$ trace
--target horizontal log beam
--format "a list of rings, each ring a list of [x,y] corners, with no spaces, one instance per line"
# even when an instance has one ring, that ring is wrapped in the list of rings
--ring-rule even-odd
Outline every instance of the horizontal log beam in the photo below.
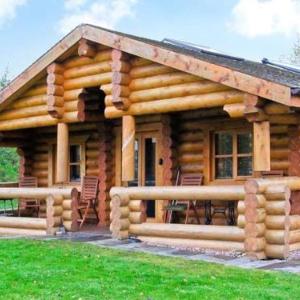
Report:
[[[130,187],[126,188],[118,187],[113,187],[110,192],[111,198],[115,195],[128,195],[130,199],[151,200],[155,199],[158,200],[205,200],[236,201],[244,199],[245,192],[243,186],[222,186],[222,188],[215,186],[204,186],[182,187],[164,186],[164,188],[158,187]]]

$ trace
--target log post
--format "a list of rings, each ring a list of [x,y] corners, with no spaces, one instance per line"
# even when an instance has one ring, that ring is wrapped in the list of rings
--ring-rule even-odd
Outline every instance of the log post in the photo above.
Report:
[[[135,138],[135,118],[132,116],[124,116],[122,119],[122,181],[129,181],[134,180],[134,175],[135,163],[134,156],[135,148],[134,150]]]
[[[266,202],[265,196],[257,190],[255,191],[252,189],[252,182],[250,182],[251,186],[249,189],[248,186],[249,182],[245,182],[245,191],[246,193],[244,202],[245,216],[245,225],[244,229],[245,233],[245,237],[244,246],[246,254],[251,257],[257,259],[262,259],[266,258],[265,247],[266,246],[264,234],[264,226],[266,214],[265,208]],[[261,229],[263,226],[263,230]]]
[[[57,128],[57,152],[56,173],[56,183],[64,183],[68,182],[69,174],[68,175],[69,167],[68,169],[69,157],[69,132],[68,125],[64,123],[58,123]]]
[[[64,74],[64,68],[60,64],[54,63],[50,65],[49,65],[47,69],[48,76],[47,77],[47,97],[48,113],[54,118],[62,118],[64,113],[64,77],[63,72]]]
[[[112,198],[110,205],[111,209],[110,218],[111,220],[110,229],[112,233],[113,238],[122,239],[127,239],[129,236],[129,229],[130,225],[129,216],[129,210],[128,206],[130,200],[128,195],[124,194],[114,194],[116,195],[112,195],[111,194]]]
[[[295,242],[290,239],[290,226],[290,212],[291,208],[290,203],[290,199],[291,193],[289,188],[284,185],[273,184],[267,187],[265,194],[266,200],[266,217],[265,224],[266,229],[265,233],[266,243],[266,254],[268,258],[277,258],[284,259],[288,257],[289,251],[289,244]]]
[[[254,122],[253,125],[253,146],[254,152],[253,150],[253,155],[254,163],[253,161],[254,171],[270,171],[271,167],[270,142],[270,125],[269,121],[264,121],[262,122]]]
[[[46,205],[47,225],[47,234],[53,235],[58,229],[58,228],[62,223],[62,214],[63,210],[62,206],[64,197],[61,195],[54,195],[50,194],[46,199]]]
[[[129,56],[128,54],[116,49],[113,49],[112,54],[112,97],[111,95],[112,103],[116,109],[121,110],[126,110],[129,108],[130,104],[128,88],[130,81],[130,77],[129,72],[131,67],[129,60]]]
[[[73,232],[78,231],[79,227],[78,221],[79,217],[78,210],[78,199],[79,195],[78,191],[75,187],[71,192],[71,197],[64,198],[62,204],[63,211],[62,216],[63,224],[65,228],[67,231],[71,231]]]

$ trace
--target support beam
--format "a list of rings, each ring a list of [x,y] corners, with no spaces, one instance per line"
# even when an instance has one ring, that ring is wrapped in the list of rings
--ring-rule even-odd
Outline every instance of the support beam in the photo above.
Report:
[[[130,181],[134,179],[134,166],[135,168],[134,154],[135,148],[134,150],[135,136],[135,118],[132,116],[123,116],[122,121],[122,181]]]
[[[253,125],[253,134],[254,150],[253,154],[254,164],[254,171],[270,171],[271,167],[270,154],[270,124],[267,120],[262,122],[254,122]]]
[[[64,183],[68,182],[68,173],[69,151],[69,132],[68,125],[64,123],[59,123],[57,126],[57,151],[56,172],[56,183]]]

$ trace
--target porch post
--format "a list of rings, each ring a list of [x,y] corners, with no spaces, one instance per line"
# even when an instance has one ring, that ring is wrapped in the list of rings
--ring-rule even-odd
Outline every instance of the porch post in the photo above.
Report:
[[[270,125],[269,121],[262,121],[260,122],[253,122],[253,143],[254,143],[253,147],[254,151],[253,156],[254,161],[253,162],[254,171],[270,171],[271,167],[270,154]]]
[[[123,116],[122,121],[122,181],[129,181],[134,180],[134,169],[135,167],[134,154],[135,148],[134,150],[135,138],[135,118],[132,116]]]
[[[69,150],[69,132],[68,125],[65,123],[58,123],[57,128],[57,151],[56,172],[56,179],[57,183],[64,183],[68,181],[68,172]]]

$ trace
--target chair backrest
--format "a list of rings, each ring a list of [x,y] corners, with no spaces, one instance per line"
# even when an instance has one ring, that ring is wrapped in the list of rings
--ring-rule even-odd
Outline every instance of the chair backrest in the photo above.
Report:
[[[198,186],[203,184],[203,180],[204,176],[202,174],[190,173],[185,173],[187,174],[182,174],[181,177],[180,182],[180,186]]]
[[[93,200],[95,201],[97,196],[99,179],[95,176],[85,176],[83,177],[81,195],[80,200],[82,201]]]
[[[24,176],[19,179],[19,187],[25,188],[28,187],[28,188],[32,187],[36,187],[38,186],[37,177],[28,176]]]

